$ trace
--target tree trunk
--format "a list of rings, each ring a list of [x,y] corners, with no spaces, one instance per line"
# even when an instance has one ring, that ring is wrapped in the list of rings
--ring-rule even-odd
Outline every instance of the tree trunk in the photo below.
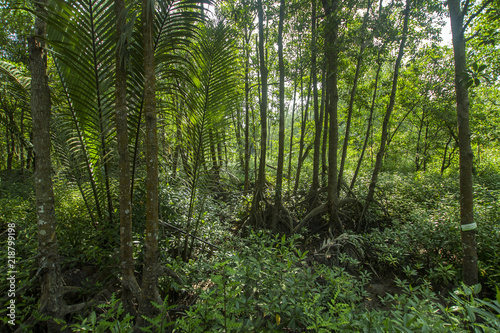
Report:
[[[338,14],[339,0],[323,0],[323,5],[327,19],[327,26],[325,30],[325,50],[327,65],[326,96],[327,104],[327,112],[330,118],[329,125],[328,173],[328,210],[330,217],[330,232],[332,235],[334,230],[336,234],[343,232],[343,228],[338,217],[338,197],[336,192],[337,186],[337,160],[338,138],[338,96],[337,79],[338,71],[338,47],[337,43],[338,35]]]
[[[142,284],[142,291],[139,303],[139,317],[136,326],[141,327],[144,323],[140,316],[154,317],[157,311],[152,302],[161,303],[162,301],[158,292],[158,277],[159,273],[158,252],[158,149],[157,126],[156,103],[155,97],[156,91],[156,84],[153,39],[154,7],[155,1],[147,0],[142,0],[142,9],[143,46],[144,68],[144,109],[146,133],[145,143],[147,167],[146,196],[146,224],[144,258]]]
[[[313,165],[312,180],[311,193],[315,198],[320,185],[319,182],[319,170],[321,142],[321,133],[322,127],[321,118],[319,114],[317,79],[317,61],[316,38],[316,0],[312,0],[311,3],[312,10],[311,27],[311,73],[313,84],[313,103],[315,128],[314,145]]]
[[[293,147],[294,129],[295,113],[296,101],[296,97],[298,82],[297,83],[295,79],[294,82],[294,90],[292,106],[292,110],[290,135],[289,148],[288,169],[287,175],[288,183],[288,190],[290,190],[291,176],[292,167]]]
[[[264,44],[264,12],[262,2],[262,0],[257,1],[259,39],[258,43],[261,83],[260,113],[261,135],[261,140],[259,168],[255,188],[250,217],[252,224],[263,226],[263,219],[261,215],[261,202],[264,196],[264,189],[266,180],[265,176],[267,139],[267,99],[268,85],[267,80],[268,72],[265,61]]]
[[[293,194],[295,196],[298,190],[299,185],[300,181],[300,176],[303,163],[305,159],[306,152],[304,152],[305,142],[304,144],[306,133],[306,126],[308,118],[309,104],[311,92],[311,86],[312,80],[311,82],[311,78],[308,83],[308,88],[305,106],[304,107],[303,100],[303,85],[302,87],[303,80],[303,76],[301,73],[301,108],[302,112],[301,123],[301,130],[299,142],[299,153],[297,159],[297,167],[294,187]]]
[[[51,103],[47,72],[47,54],[45,48],[46,24],[41,17],[48,0],[42,0],[34,4],[37,15],[35,19],[35,34],[29,40],[30,64],[32,76],[31,87],[31,106],[33,133],[33,143],[36,165],[34,174],[38,231],[38,248],[41,291],[39,302],[39,313],[59,319],[65,305],[62,296],[62,279],[59,262],[58,245],[56,233],[56,220],[55,216],[51,158],[50,152],[51,146],[50,121],[51,115]],[[55,331],[57,326],[52,321],[48,325],[48,331]]]
[[[123,287],[122,298],[126,311],[131,314],[134,307],[132,303],[133,296],[139,296],[139,286],[134,275],[134,264],[132,238],[132,220],[131,215],[132,211],[130,198],[131,196],[131,176],[128,143],[127,110],[126,100],[127,84],[127,76],[125,52],[127,47],[127,41],[121,40],[123,31],[122,30],[126,20],[125,13],[125,0],[115,0],[116,23],[117,35],[116,64],[116,95],[115,99],[116,119],[116,129],[120,176],[119,177],[119,191],[120,195],[119,204],[120,230],[120,262],[122,274],[122,283]]]
[[[404,12],[404,20],[401,41],[395,65],[391,93],[389,103],[387,107],[383,123],[380,147],[376,157],[376,160],[371,179],[365,205],[360,217],[357,228],[359,233],[365,226],[363,223],[364,214],[366,213],[373,199],[379,173],[381,169],[386,145],[388,137],[388,130],[391,114],[394,108],[398,82],[399,70],[404,52],[404,49],[407,37],[409,17],[410,15],[410,0],[407,0]]]
[[[277,216],[282,206],[282,190],[283,172],[284,158],[285,136],[285,69],[283,57],[283,28],[285,12],[285,0],[280,0],[280,2],[278,36],[278,47],[279,69],[279,138],[278,157],[276,178],[275,199],[275,207],[273,211],[272,223],[271,228],[276,230],[277,222]]]
[[[380,73],[382,65],[381,59],[381,55],[383,51],[383,46],[382,49],[378,51],[377,64],[378,65],[375,80],[375,85],[373,93],[372,98],[369,117],[364,141],[361,153],[352,179],[350,185],[350,190],[353,190],[356,181],[366,150],[370,136],[372,125],[374,109],[375,109],[375,103],[377,94],[379,77],[380,77]]]
[[[416,147],[415,162],[415,171],[419,171],[422,164],[421,155],[421,145],[420,140],[421,142],[422,133],[424,125],[425,113],[425,106],[422,113],[422,119],[420,119],[419,129],[418,131]]]
[[[20,128],[20,138],[19,142],[20,156],[20,167],[22,172],[24,172],[25,166],[25,152],[26,144],[24,130],[24,123],[25,111],[24,107],[21,111]]]
[[[245,176],[244,185],[244,190],[246,194],[250,187],[249,175],[250,155],[249,134],[250,122],[249,93],[250,89],[249,84],[249,73],[250,69],[249,60],[250,56],[249,51],[250,44],[249,46],[250,33],[247,38],[245,35],[245,99],[245,129],[244,133],[245,139],[245,145],[244,178]]]
[[[455,74],[455,84],[457,108],[458,132],[459,154],[460,186],[460,207],[461,225],[462,229],[461,233],[463,248],[463,280],[465,284],[470,285],[478,284],[478,273],[477,250],[475,224],[473,218],[473,183],[472,178],[473,158],[473,154],[471,146],[469,116],[469,102],[467,86],[467,81],[462,73],[466,73],[466,42],[464,34],[464,17],[469,8],[460,9],[460,0],[448,0],[452,32],[452,38],[454,54]]]
[[[323,114],[323,132],[321,153],[322,173],[322,184],[326,184],[327,168],[327,161],[328,131],[329,127],[328,125],[329,121],[328,106],[328,102],[326,99],[326,94],[327,88],[326,79],[327,73],[324,68],[322,79],[322,90],[321,111]]]
[[[7,170],[12,170],[13,159],[15,150],[14,129],[15,124],[14,123],[14,108],[13,108],[5,102],[4,109],[4,110],[7,114],[9,122],[9,126],[6,126],[6,134],[7,156]]]

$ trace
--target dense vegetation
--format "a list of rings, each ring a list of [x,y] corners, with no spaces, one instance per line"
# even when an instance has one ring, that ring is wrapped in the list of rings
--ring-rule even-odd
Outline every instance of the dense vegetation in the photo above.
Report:
[[[358,1],[323,0],[265,1],[228,0],[214,3],[190,0],[47,0],[39,1],[0,1],[0,77],[0,228],[2,271],[0,282],[2,332],[238,332],[495,332],[500,331],[500,113],[498,98],[500,4],[496,1],[439,2],[430,0]],[[442,41],[451,17],[454,41]]]

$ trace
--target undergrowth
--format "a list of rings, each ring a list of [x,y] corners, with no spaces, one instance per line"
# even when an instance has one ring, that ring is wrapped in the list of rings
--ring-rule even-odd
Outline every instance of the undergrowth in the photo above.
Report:
[[[459,227],[458,186],[456,178],[429,173],[406,174],[387,172],[380,176],[377,199],[387,212],[377,209],[369,214],[372,221],[384,220],[359,236],[350,231],[331,240],[323,234],[311,237],[274,235],[268,232],[249,230],[244,238],[235,233],[233,221],[237,220],[245,209],[245,198],[232,195],[225,202],[208,196],[202,198],[196,203],[195,218],[199,220],[198,234],[206,243],[195,241],[189,262],[177,259],[183,236],[170,227],[162,226],[160,260],[178,277],[166,276],[160,277],[160,290],[166,301],[158,307],[160,315],[149,320],[151,332],[279,332],[497,332],[500,328],[500,233],[500,179],[495,167],[478,170],[474,185],[480,279],[481,284],[471,288],[461,285],[461,244]],[[93,224],[80,212],[85,211],[83,202],[74,187],[58,184],[57,197],[58,235],[64,270],[80,268],[87,263],[117,270],[114,248],[103,248],[99,224]],[[15,220],[23,245],[18,252],[20,263],[19,286],[26,285],[18,314],[21,321],[36,312],[36,296],[39,291],[31,279],[36,271],[36,225],[30,183],[3,183],[0,191],[15,194],[1,197],[0,220],[2,225]],[[66,330],[78,332],[133,332],[133,317],[124,313],[118,296],[112,296],[97,309],[89,310],[67,319]],[[187,200],[183,188],[172,181],[161,184],[160,205],[161,218],[182,230],[187,220],[186,212]],[[136,261],[141,262],[142,220],[137,218],[134,231]],[[87,286],[79,292],[90,297],[105,286]],[[373,291],[375,284],[385,286],[378,294]],[[141,216],[141,206],[136,206],[134,216]],[[327,251],[319,251],[321,244],[328,245]],[[7,287],[5,280],[0,285],[3,293]],[[143,193],[137,190],[136,197],[140,200]]]

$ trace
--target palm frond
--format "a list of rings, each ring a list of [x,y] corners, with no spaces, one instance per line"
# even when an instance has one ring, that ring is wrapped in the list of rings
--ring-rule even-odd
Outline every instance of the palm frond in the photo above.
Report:
[[[155,14],[154,31],[154,38],[155,60],[158,86],[156,90],[167,92],[176,89],[176,78],[182,81],[186,79],[184,72],[178,68],[184,68],[188,63],[185,57],[179,55],[181,51],[185,52],[188,46],[199,31],[198,24],[204,21],[204,17],[201,13],[201,5],[210,1],[204,0],[169,0],[165,1],[158,1]],[[132,182],[134,178],[138,159],[142,119],[144,77],[143,76],[143,56],[141,23],[139,19],[135,21],[135,28],[132,34],[131,47],[128,51],[129,59],[129,80],[128,89],[129,129],[134,132],[129,136],[132,140],[131,144],[132,164]],[[138,4],[132,4],[128,11],[137,15],[139,11]],[[158,105],[160,113],[165,104],[161,103]]]
[[[68,137],[68,142],[75,153],[79,150],[79,156],[84,159],[82,164],[88,174],[94,194],[94,199],[105,200],[96,205],[100,211],[99,207],[107,205],[108,217],[111,217],[113,210],[111,202],[110,167],[115,138],[114,121],[114,77],[116,41],[115,36],[115,23],[114,2],[110,0],[54,0],[49,7],[47,16],[48,28],[48,42],[53,53],[55,61],[68,102],[67,112],[72,124],[74,138]],[[107,195],[105,199],[97,195],[98,187]]]
[[[191,83],[185,87],[186,91],[185,104],[186,108],[180,113],[182,134],[182,143],[185,155],[184,162],[184,167],[191,190],[190,199],[190,205],[186,230],[188,235],[191,231],[191,224],[197,189],[201,186],[201,181],[210,179],[207,158],[213,154],[210,149],[225,140],[225,129],[229,122],[229,118],[237,102],[237,76],[235,48],[230,35],[230,31],[221,21],[216,24],[209,24],[201,31],[198,41],[194,46],[191,53],[193,66],[189,67]],[[187,254],[188,236],[186,236],[184,248],[185,257]]]
[[[3,104],[5,102],[4,97],[15,102],[16,107],[23,112],[25,119],[30,119],[30,90],[31,78],[22,67],[21,65],[9,62],[4,60],[0,60],[0,78],[2,83],[0,85],[0,95]],[[28,147],[30,146],[30,142],[24,137],[21,130],[16,123],[11,122],[6,114],[0,114],[0,123],[7,127],[21,142],[23,146]]]

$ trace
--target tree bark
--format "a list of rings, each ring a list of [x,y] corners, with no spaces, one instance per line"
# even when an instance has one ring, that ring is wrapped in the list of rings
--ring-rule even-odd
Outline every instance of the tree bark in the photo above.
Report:
[[[467,82],[463,74],[466,73],[466,42],[464,34],[464,18],[469,8],[460,9],[460,0],[448,0],[448,4],[450,16],[452,32],[452,40],[454,53],[455,75],[455,85],[457,109],[458,135],[459,150],[460,190],[460,213],[462,230],[461,233],[463,249],[463,280],[465,284],[470,285],[478,284],[478,274],[477,251],[476,234],[473,217],[473,182],[472,178],[473,158],[473,152],[471,146],[469,118],[469,100],[467,86]]]
[[[144,323],[140,316],[154,317],[157,312],[157,310],[151,302],[162,303],[158,290],[158,276],[160,271],[158,260],[158,149],[157,126],[156,103],[155,95],[156,93],[156,83],[153,39],[154,7],[155,1],[147,0],[142,0],[142,7],[143,51],[144,63],[144,109],[146,132],[146,161],[147,165],[146,198],[146,224],[144,258],[142,284],[142,291],[139,303],[139,317],[136,326],[141,327]]]
[[[52,178],[50,121],[51,115],[51,103],[47,72],[47,53],[45,49],[46,29],[46,24],[41,16],[45,11],[47,0],[42,0],[34,3],[36,15],[34,33],[29,40],[30,64],[32,76],[31,87],[31,106],[33,133],[33,145],[35,157],[35,170],[34,174],[38,231],[38,252],[39,258],[38,263],[40,272],[41,292],[39,303],[39,313],[59,319],[65,306],[62,296],[62,278],[60,269],[54,203],[54,196]],[[51,321],[48,325],[48,331],[55,331],[57,326]]]
[[[125,22],[125,0],[115,0],[116,24],[117,37],[116,60],[116,94],[115,99],[116,121],[116,129],[120,176],[119,177],[119,191],[120,195],[119,202],[120,232],[120,261],[122,276],[122,287],[123,285],[122,300],[127,312],[132,312],[133,308],[132,300],[133,296],[139,296],[140,290],[134,275],[134,259],[133,257],[131,205],[131,177],[129,151],[128,147],[127,107],[126,103],[127,83],[127,76],[125,52],[127,47],[127,41],[122,39],[123,29]]]

